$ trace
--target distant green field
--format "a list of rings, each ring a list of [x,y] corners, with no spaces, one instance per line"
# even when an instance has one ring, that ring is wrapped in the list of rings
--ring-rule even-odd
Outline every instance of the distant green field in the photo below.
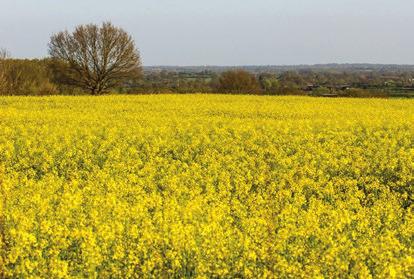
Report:
[[[414,100],[376,99],[331,99],[304,97],[282,97],[207,95],[149,95],[145,96],[61,97],[0,97],[0,278],[247,278],[414,278]]]

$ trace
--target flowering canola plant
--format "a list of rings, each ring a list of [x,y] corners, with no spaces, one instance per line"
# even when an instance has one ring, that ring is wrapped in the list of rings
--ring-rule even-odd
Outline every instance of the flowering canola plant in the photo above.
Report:
[[[320,98],[207,95],[155,95],[149,96],[57,97],[0,97],[0,278],[230,278],[414,278],[414,100],[348,99],[324,99]]]

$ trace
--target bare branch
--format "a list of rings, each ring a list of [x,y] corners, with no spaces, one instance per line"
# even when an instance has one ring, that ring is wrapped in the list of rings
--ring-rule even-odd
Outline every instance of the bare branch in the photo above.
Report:
[[[57,33],[52,36],[49,45],[49,54],[55,59],[64,62],[68,67],[66,70],[66,80],[89,91],[93,94],[101,94],[115,86],[120,85],[127,79],[135,77],[141,73],[140,55],[131,36],[122,29],[114,26],[110,22],[106,22],[99,26],[91,24],[78,26],[71,34],[67,31]]]

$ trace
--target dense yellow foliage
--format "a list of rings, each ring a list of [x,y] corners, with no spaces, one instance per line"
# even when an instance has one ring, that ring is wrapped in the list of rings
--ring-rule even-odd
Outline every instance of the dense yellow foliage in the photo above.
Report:
[[[414,100],[370,100],[206,95],[162,96],[57,97],[0,97],[0,277],[36,278],[105,277],[159,277],[335,278],[414,278]]]

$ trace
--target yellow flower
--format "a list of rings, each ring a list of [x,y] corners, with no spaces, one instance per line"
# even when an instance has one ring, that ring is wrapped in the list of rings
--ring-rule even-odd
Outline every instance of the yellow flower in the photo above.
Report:
[[[414,218],[411,187],[414,180],[414,100],[348,99],[323,99],[296,97],[201,95],[159,95],[154,96],[50,97],[0,97],[0,277],[35,278],[121,277],[126,278],[216,278],[338,278],[346,275],[353,278],[414,278]]]

